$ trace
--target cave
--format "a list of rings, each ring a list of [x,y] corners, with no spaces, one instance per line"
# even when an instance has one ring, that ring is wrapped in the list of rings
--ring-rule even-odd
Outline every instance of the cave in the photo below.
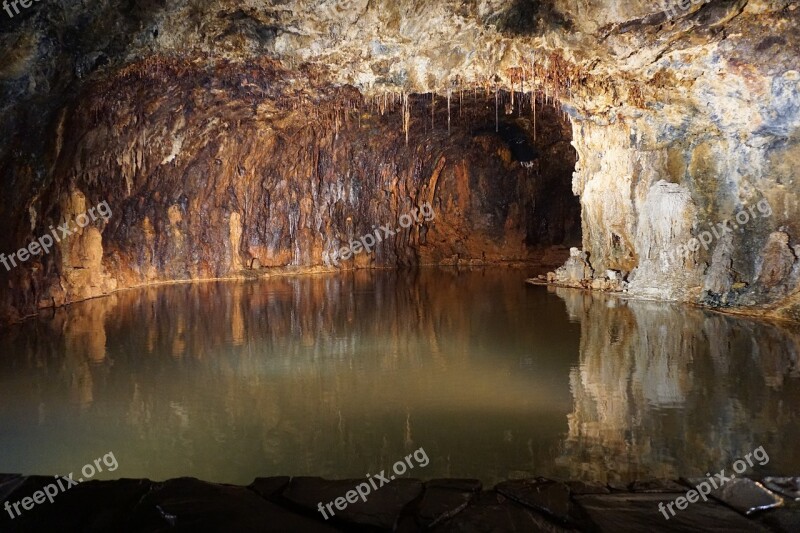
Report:
[[[0,11],[0,185],[2,189],[0,247],[0,391],[0,531],[160,531],[170,527],[209,531],[575,531],[796,530],[800,497],[798,411],[800,404],[800,193],[795,170],[800,162],[800,17],[796,1],[600,2],[553,0],[295,0],[234,2],[230,0],[5,2]]]
[[[349,88],[313,88],[322,93],[317,103],[281,84],[291,76],[305,75],[301,85],[312,87],[311,73],[285,71],[270,63],[236,67],[215,65],[192,68],[158,59],[136,67],[115,83],[97,87],[64,118],[63,130],[84,132],[57,148],[66,155],[55,171],[65,175],[43,194],[67,199],[72,218],[101,203],[101,198],[122,198],[103,219],[102,244],[85,235],[81,248],[59,249],[67,276],[46,264],[17,282],[32,289],[8,294],[21,315],[143,283],[221,278],[235,273],[256,275],[277,269],[407,267],[430,265],[528,265],[544,272],[565,262],[570,247],[580,246],[580,205],[571,188],[576,159],[569,116],[545,96],[486,88],[422,94],[384,93],[368,96]],[[103,261],[90,262],[86,250],[98,245],[97,258],[112,258],[116,265],[112,273]],[[51,222],[67,215],[60,204],[38,215]],[[137,124],[131,128],[114,128],[119,123]]]

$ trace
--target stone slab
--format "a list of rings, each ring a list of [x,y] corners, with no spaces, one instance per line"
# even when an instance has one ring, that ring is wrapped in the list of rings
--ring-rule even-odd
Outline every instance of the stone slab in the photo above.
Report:
[[[694,533],[701,531],[708,533],[768,533],[767,529],[719,503],[711,501],[691,504],[684,510],[676,510],[676,515],[666,519],[659,509],[660,501],[665,504],[686,493],[628,493],[626,494],[595,495],[575,497],[575,501],[587,514],[600,532],[617,533],[621,532],[678,533]]]
[[[800,502],[800,477],[767,477],[761,483],[768,489],[784,497],[795,501]]]
[[[629,491],[641,493],[661,493],[666,492],[670,493],[685,492],[690,489],[675,481],[667,480],[644,480],[631,483]]]
[[[3,502],[7,500],[9,495],[20,485],[24,482],[23,476],[15,474],[4,474],[0,476],[0,502]]]
[[[439,488],[478,493],[482,491],[483,485],[481,481],[474,479],[434,479],[425,483],[425,488]]]
[[[451,519],[431,531],[446,533],[478,533],[493,532],[558,533],[577,530],[569,529],[554,523],[536,511],[513,501],[496,492],[492,491],[480,493],[471,505]]]
[[[797,533],[800,529],[800,509],[796,508],[787,508],[781,507],[779,508],[766,511],[757,515],[761,522],[762,522],[778,533]]]
[[[287,532],[292,531],[317,532],[321,533],[338,531],[320,519],[310,518],[268,502],[252,491],[243,487],[207,483],[191,478],[182,478],[155,485],[137,506],[135,521],[138,531],[152,531],[153,518],[158,517],[162,523],[160,530],[181,531]]]
[[[611,490],[606,485],[592,482],[574,481],[565,482],[570,491],[571,495],[579,495],[602,494],[610,494]]]
[[[793,502],[787,506],[763,512],[756,515],[759,520],[768,526],[774,531],[780,533],[796,533],[800,532],[800,504]]]
[[[0,531],[6,532],[27,531],[70,531],[95,532],[114,530],[121,531],[120,525],[129,523],[136,504],[150,488],[151,482],[144,480],[123,480],[114,481],[94,481],[82,483],[56,495],[52,504],[47,500],[28,510],[24,510],[20,516],[11,520],[6,512],[0,516]],[[12,503],[17,502],[26,497],[30,497],[36,492],[55,481],[53,477],[30,476],[6,499]]]
[[[568,522],[570,511],[570,491],[566,484],[544,478],[507,481],[497,485],[495,490],[501,494],[517,502],[549,515],[562,522]]]
[[[280,495],[289,485],[291,478],[287,476],[280,477],[257,478],[247,487],[266,500],[270,500]]]
[[[778,507],[783,504],[783,498],[765,488],[762,484],[746,478],[734,478],[726,482],[710,493],[711,497],[716,499],[745,515],[750,515],[757,512]],[[704,478],[693,478],[685,480],[694,487],[708,481]]]
[[[474,485],[467,490],[443,487],[440,483],[427,486],[421,501],[417,507],[416,514],[417,524],[426,529],[433,527],[455,516],[460,512],[467,508],[478,492],[472,489]],[[457,484],[449,484],[445,485],[457,486]]]
[[[343,523],[387,529],[394,529],[401,514],[408,505],[422,495],[423,485],[420,480],[402,478],[395,480],[371,492],[367,497],[367,501],[358,498],[354,503],[348,503],[344,511],[332,506],[335,515],[330,518],[332,523]],[[322,516],[318,509],[319,503],[326,505],[340,498],[344,498],[347,493],[366,481],[365,479],[334,481],[313,477],[298,477],[292,479],[288,487],[283,493],[283,497],[296,505],[318,515]]]

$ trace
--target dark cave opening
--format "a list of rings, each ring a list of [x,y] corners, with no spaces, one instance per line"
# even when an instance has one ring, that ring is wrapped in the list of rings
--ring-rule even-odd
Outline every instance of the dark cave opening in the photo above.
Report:
[[[479,90],[451,91],[449,97],[430,93],[409,96],[409,146],[420,145],[429,150],[439,148],[448,160],[463,163],[469,173],[470,189],[479,193],[471,198],[470,207],[472,215],[471,229],[497,241],[511,241],[514,228],[520,230],[524,241],[524,252],[513,257],[514,252],[507,247],[508,255],[499,260],[530,258],[540,254],[545,247],[561,247],[565,250],[581,244],[581,215],[579,198],[572,192],[572,177],[578,157],[571,144],[572,132],[570,120],[555,104],[539,94],[535,102],[531,93]],[[388,129],[403,128],[402,111],[392,114],[390,103],[382,116]],[[379,101],[372,104],[380,111],[382,105]],[[476,258],[476,253],[466,253],[466,257]]]

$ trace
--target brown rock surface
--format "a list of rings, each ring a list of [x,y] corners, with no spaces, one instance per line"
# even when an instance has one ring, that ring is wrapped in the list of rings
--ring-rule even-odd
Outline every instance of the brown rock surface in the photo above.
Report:
[[[115,216],[107,223],[95,223],[53,253],[3,275],[2,307],[7,318],[142,283],[233,275],[250,265],[309,267],[324,264],[322,254],[433,199],[439,214],[435,223],[419,224],[371,257],[360,253],[348,266],[401,266],[428,262],[467,263],[529,260],[551,244],[577,245],[567,175],[578,158],[571,186],[581,203],[583,245],[596,276],[617,270],[634,295],[738,307],[795,319],[800,317],[798,279],[777,264],[766,272],[759,260],[773,233],[785,233],[790,251],[799,245],[800,191],[794,174],[800,160],[800,19],[796,2],[787,0],[713,1],[666,13],[662,4],[638,0],[587,2],[353,0],[340,5],[300,0],[243,4],[231,0],[168,3],[101,0],[89,6],[79,3],[35,6],[22,17],[5,20],[0,41],[7,52],[0,68],[0,127],[9,133],[0,142],[4,202],[0,214],[8,222],[0,246],[9,253],[71,214],[72,195],[83,195],[86,205],[113,200]],[[722,236],[678,259],[668,253],[745,210],[753,215],[730,233],[727,253],[713,253]],[[527,161],[514,154],[514,136],[492,135],[496,116],[534,136],[542,157]],[[781,290],[746,290],[763,273]],[[771,205],[770,215],[752,209],[762,201]],[[537,113],[529,96],[535,88]]]

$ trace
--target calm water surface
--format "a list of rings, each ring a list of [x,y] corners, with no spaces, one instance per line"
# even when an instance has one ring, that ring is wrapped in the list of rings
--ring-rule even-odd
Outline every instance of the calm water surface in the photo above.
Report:
[[[720,470],[761,445],[771,460],[753,474],[800,474],[800,334],[789,329],[666,304],[628,301],[576,291],[525,286],[526,272],[490,270],[475,272],[424,270],[418,273],[370,272],[249,282],[172,286],[128,292],[76,305],[0,333],[0,472],[50,474],[71,472],[113,450],[120,469],[100,478],[193,476],[211,481],[246,484],[259,475],[316,475],[331,478],[356,478],[385,469],[422,446],[431,463],[410,473],[416,478],[475,477],[487,482],[533,475],[602,481],[697,475]]]

